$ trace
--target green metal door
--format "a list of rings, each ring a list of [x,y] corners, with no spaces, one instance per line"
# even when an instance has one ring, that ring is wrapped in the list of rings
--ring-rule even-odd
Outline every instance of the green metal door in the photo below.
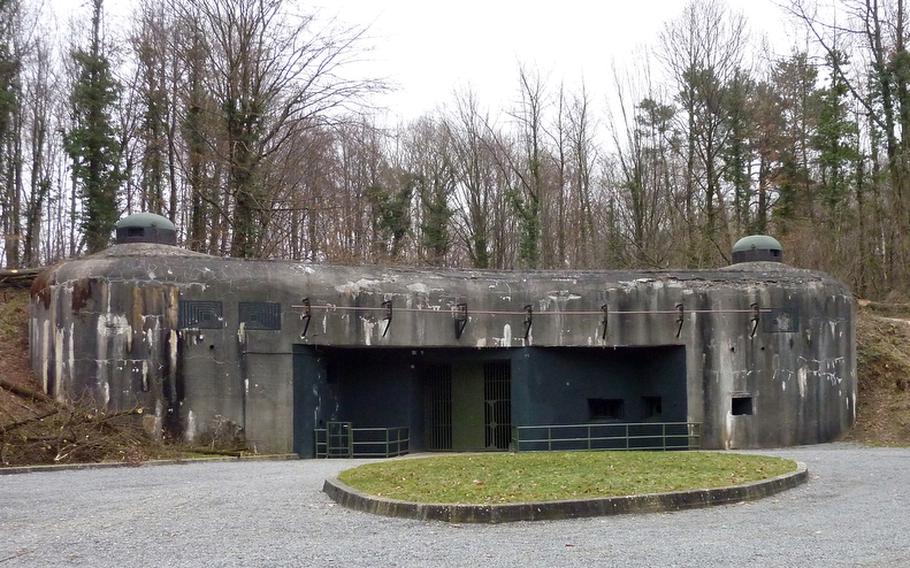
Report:
[[[481,450],[485,448],[484,437],[484,368],[482,362],[463,362],[453,366],[452,419],[452,449],[462,451]]]

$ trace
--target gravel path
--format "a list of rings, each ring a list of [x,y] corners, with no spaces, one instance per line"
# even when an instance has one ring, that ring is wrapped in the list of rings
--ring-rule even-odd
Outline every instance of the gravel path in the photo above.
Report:
[[[17,566],[441,566],[484,568],[499,566],[764,566],[910,566],[910,449],[869,448],[838,444],[769,452],[807,462],[811,478],[809,484],[758,502],[676,513],[485,526],[457,525],[390,519],[346,510],[334,505],[321,492],[322,480],[357,461],[317,461],[222,463],[27,474],[0,477],[0,567]]]

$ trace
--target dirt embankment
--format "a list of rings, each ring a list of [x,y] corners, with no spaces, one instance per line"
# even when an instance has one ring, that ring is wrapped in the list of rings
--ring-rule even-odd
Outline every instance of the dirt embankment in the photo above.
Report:
[[[910,445],[910,306],[861,302],[857,327],[857,369],[858,375],[857,422],[848,439],[860,442],[879,445]]]
[[[24,419],[49,408],[40,394],[41,387],[35,379],[29,367],[28,350],[27,308],[29,295],[27,289],[16,287],[0,287],[0,382],[4,387],[0,387],[0,425],[10,421]],[[35,398],[26,395],[27,392],[36,392]],[[12,391],[17,387],[21,388],[18,393]]]

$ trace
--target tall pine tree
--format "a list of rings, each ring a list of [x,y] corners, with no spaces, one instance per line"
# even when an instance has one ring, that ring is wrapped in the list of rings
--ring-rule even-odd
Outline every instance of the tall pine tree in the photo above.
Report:
[[[82,227],[88,252],[93,253],[106,247],[119,214],[118,195],[122,177],[120,166],[121,148],[117,138],[111,114],[119,96],[119,86],[112,76],[109,60],[103,51],[100,38],[103,0],[93,0],[91,37],[88,48],[75,48],[71,54],[75,68],[75,75],[69,99],[72,123],[70,129],[65,135],[65,149],[72,162],[73,178],[82,201]]]
[[[10,267],[17,267],[19,263],[19,219],[21,195],[16,180],[16,117],[20,105],[19,86],[21,66],[13,47],[16,22],[19,8],[17,0],[0,0],[0,232],[3,236],[3,244],[6,254],[5,263]]]

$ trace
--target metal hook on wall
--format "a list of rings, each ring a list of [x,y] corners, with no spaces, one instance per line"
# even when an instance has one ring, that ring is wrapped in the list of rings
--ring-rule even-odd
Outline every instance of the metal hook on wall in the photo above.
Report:
[[[308,297],[303,299],[301,303],[303,308],[303,312],[300,319],[304,322],[304,326],[303,330],[301,334],[301,338],[306,337],[312,316],[312,309],[310,300]]]
[[[524,340],[527,341],[528,340],[533,323],[533,306],[530,304],[523,306],[526,313],[524,321]]]
[[[677,325],[676,338],[680,338],[684,320],[684,305],[680,303],[676,305],[676,310],[677,308],[678,313],[676,321]]]
[[[455,334],[457,339],[460,339],[468,321],[468,310],[467,303],[458,303],[456,306],[457,311],[454,322],[455,322]]]
[[[752,326],[751,329],[750,338],[754,338],[756,334],[759,323],[760,317],[760,311],[758,303],[751,303],[752,313],[751,322]]]
[[[387,300],[382,303],[382,305],[386,310],[384,318],[383,318],[386,323],[381,337],[386,337],[393,319],[393,305],[392,300]]]

